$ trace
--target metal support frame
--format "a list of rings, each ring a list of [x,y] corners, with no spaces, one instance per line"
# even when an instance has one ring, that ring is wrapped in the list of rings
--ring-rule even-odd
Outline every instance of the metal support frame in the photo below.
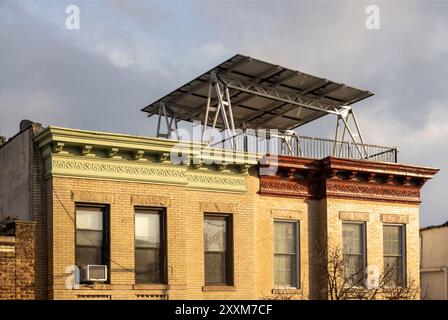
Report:
[[[211,143],[212,133],[215,129],[219,116],[221,115],[224,126],[223,130],[228,133],[232,149],[234,146],[234,140],[231,138],[235,136],[236,132],[234,121],[233,112],[230,97],[229,88],[217,78],[216,73],[212,73],[210,80],[208,94],[205,117],[203,125],[202,137],[202,141],[209,143]],[[211,102],[213,93],[217,97],[218,101],[217,107],[211,107]],[[212,128],[209,135],[206,129],[209,124],[209,120],[213,119],[211,126]]]
[[[279,90],[278,85],[270,86],[261,85],[258,80],[277,71],[273,68],[262,74],[254,81],[247,81],[231,78],[227,72],[222,73],[212,72],[210,79],[206,104],[206,108],[201,137],[202,141],[212,145],[212,132],[217,128],[218,118],[221,118],[222,125],[221,130],[226,133],[226,137],[220,142],[229,141],[231,148],[235,148],[236,131],[231,99],[235,94],[231,95],[230,90],[246,93],[253,96],[257,96],[272,100],[284,108],[274,117],[279,117],[297,108],[298,114],[304,109],[335,115],[337,119],[332,155],[336,157],[341,157],[345,145],[353,157],[354,147],[362,159],[368,159],[369,157],[358,122],[351,107],[346,105],[338,105],[321,102],[318,98],[307,97],[307,92],[315,88],[312,87],[299,94]],[[175,116],[169,114],[169,107],[164,102],[160,102],[158,115],[157,136],[171,138],[174,132],[179,139],[178,133],[177,120]],[[274,135],[281,140],[279,152],[294,155],[294,144],[296,144],[296,154],[302,157],[302,149],[300,143],[300,137],[295,131],[287,130]],[[161,126],[162,118],[164,118],[167,129],[166,133],[161,133]],[[248,96],[234,100],[235,105],[252,97]],[[257,115],[261,110],[253,113]],[[211,131],[207,129],[211,126]]]
[[[228,105],[231,113],[230,102],[229,89],[236,90],[284,103],[290,106],[284,111],[279,113],[280,116],[298,107],[299,114],[303,108],[307,109],[335,115],[337,118],[335,137],[333,148],[333,156],[341,156],[344,144],[348,144],[348,152],[354,153],[352,149],[355,147],[361,158],[368,159],[369,155],[365,146],[361,131],[357,120],[352,108],[346,105],[335,106],[334,104],[321,103],[317,98],[308,98],[302,94],[298,95],[278,90],[277,87],[266,87],[253,82],[230,78],[228,75],[215,74],[211,76],[216,80],[215,85],[217,88],[219,102],[218,106],[218,110],[214,118],[216,118],[220,109],[224,105]],[[288,153],[293,154],[292,147],[293,135],[288,133],[278,135],[281,140],[281,149],[287,148]],[[219,92],[220,85],[225,88],[227,100],[225,102]],[[297,152],[301,155],[301,149],[299,136],[297,136]],[[203,125],[207,126],[210,97],[207,106],[206,121]],[[224,112],[224,117],[226,128],[230,128],[227,122]],[[342,137],[339,141],[340,129],[342,129]],[[233,130],[234,126],[233,121],[231,121]],[[214,121],[213,129],[217,123]],[[209,97],[211,91],[209,89]]]
[[[273,100],[285,102],[291,105],[307,108],[308,109],[337,115],[338,111],[334,109],[335,105],[323,103],[314,98],[308,98],[302,95],[292,94],[291,93],[279,90],[275,87],[262,86],[249,81],[245,81],[231,78],[225,75],[217,75],[227,88],[236,90],[252,94],[258,96]]]
[[[293,130],[286,130],[286,131],[279,133],[279,134],[275,136],[280,139],[280,154],[295,156],[303,156],[302,149],[300,143],[300,138],[297,132]],[[294,145],[295,143],[297,149],[297,153],[294,152]]]
[[[352,108],[350,107],[344,107],[343,110],[338,112],[337,119],[334,142],[333,147],[333,156],[341,157],[343,149],[344,144],[348,144],[348,152],[352,152],[351,145],[354,145],[361,157],[365,159],[369,159],[369,155],[367,151],[361,131]],[[340,130],[342,130],[342,134],[341,139],[339,139]],[[352,119],[353,127],[350,126],[350,120]],[[346,137],[346,133],[348,133],[348,137]]]
[[[158,137],[169,138],[167,139],[172,138],[172,133],[175,133],[176,137],[176,139],[179,139],[178,128],[178,122],[175,116],[176,115],[171,115],[167,112],[168,108],[167,107],[163,101],[162,100],[159,104],[158,120],[157,125],[157,131],[156,136]],[[166,133],[162,133],[161,130],[161,126],[162,118],[164,118],[164,120],[166,127]]]

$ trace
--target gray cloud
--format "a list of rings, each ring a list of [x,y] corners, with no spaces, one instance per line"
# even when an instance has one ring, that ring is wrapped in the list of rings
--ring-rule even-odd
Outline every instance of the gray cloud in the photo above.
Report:
[[[448,169],[445,159],[448,154],[448,94],[445,77],[448,72],[448,44],[446,40],[448,3],[439,1],[404,2],[374,1],[381,8],[381,30],[369,31],[364,26],[366,1],[317,2],[306,1],[189,2],[111,2],[72,1],[68,2],[3,2],[0,8],[0,134],[10,136],[16,132],[19,121],[26,117],[43,123],[88,129],[141,134],[153,134],[155,125],[139,111],[141,107],[182,84],[237,52],[373,91],[377,94],[355,107],[367,141],[371,143],[400,146],[400,162],[439,167],[443,170],[424,187],[421,215],[422,225],[440,223],[448,219],[443,201]],[[81,31],[69,31],[64,28],[65,6],[74,2],[81,8]],[[302,133],[328,137],[334,129],[334,119],[327,118],[300,129]]]

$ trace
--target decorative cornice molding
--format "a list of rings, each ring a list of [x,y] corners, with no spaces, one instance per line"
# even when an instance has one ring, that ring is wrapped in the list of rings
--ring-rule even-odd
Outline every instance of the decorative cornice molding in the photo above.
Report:
[[[209,164],[216,164],[225,163],[229,166],[249,165],[252,166],[257,164],[261,155],[257,154],[231,150],[208,147],[206,144],[192,141],[184,141],[120,134],[73,129],[49,126],[34,138],[34,139],[40,149],[45,151],[44,157],[51,156],[51,149],[47,150],[49,146],[60,143],[68,150],[77,149],[74,155],[79,155],[79,149],[82,155],[90,154],[88,156],[97,157],[106,150],[106,155],[115,155],[119,153],[131,154],[131,160],[137,160],[147,155],[151,158],[156,158],[160,162],[164,162],[170,159],[170,154],[177,151],[184,153],[183,156],[187,159],[198,159],[204,163]]]
[[[142,158],[145,153],[144,150],[136,150],[133,155],[133,159],[136,160],[138,160]]]
[[[57,142],[52,145],[52,152],[57,153],[61,152],[63,149],[65,144],[61,142]]]
[[[186,166],[166,164],[155,164],[144,162],[137,162],[120,160],[87,158],[82,157],[62,156],[57,157],[53,155],[53,157],[47,159],[45,163],[47,177],[54,176],[58,176],[95,179],[120,180],[149,183],[179,185],[194,189],[210,190],[232,192],[246,192],[245,176],[240,174],[211,172],[194,170],[190,169]]]
[[[81,150],[81,155],[85,155],[83,156],[90,154],[90,153],[92,150],[92,146],[90,145],[84,145]]]
[[[406,165],[379,163],[369,161],[341,159],[329,157],[321,160],[317,160],[281,156],[265,158],[262,166],[273,165],[273,160],[278,167],[276,175],[266,176],[260,175],[260,194],[285,197],[314,198],[340,198],[410,203],[416,204],[420,203],[420,189],[427,180],[437,173],[438,169],[425,168]]]
[[[232,192],[246,192],[245,177],[243,176],[219,174],[214,174],[198,173],[194,171],[189,170],[187,177],[188,184],[186,188],[195,189],[222,190]]]
[[[409,202],[420,203],[420,193],[418,188],[413,187],[395,186],[387,184],[377,184],[346,181],[327,180],[325,193],[326,197],[338,197],[369,200],[392,201]]]
[[[261,177],[260,182],[260,194],[264,195],[268,195],[288,197],[293,197],[306,198],[311,196],[310,189],[311,189],[309,185],[304,183],[300,183],[294,180],[286,179],[279,178],[274,176],[275,177]]]
[[[113,158],[112,157],[116,156],[119,151],[119,148],[110,148],[108,151],[107,157],[108,156],[109,158]]]

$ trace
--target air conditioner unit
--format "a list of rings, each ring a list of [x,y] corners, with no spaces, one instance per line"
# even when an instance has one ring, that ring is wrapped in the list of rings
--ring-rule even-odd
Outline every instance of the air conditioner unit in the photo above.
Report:
[[[81,268],[81,277],[82,281],[99,282],[103,282],[107,281],[107,266],[105,265],[86,265]]]

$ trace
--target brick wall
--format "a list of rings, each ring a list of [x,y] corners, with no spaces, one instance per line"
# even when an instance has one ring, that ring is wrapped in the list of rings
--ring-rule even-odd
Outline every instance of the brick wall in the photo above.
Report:
[[[29,151],[30,153],[30,171],[31,175],[30,180],[30,188],[31,192],[29,202],[30,200],[30,216],[31,220],[36,222],[36,239],[39,239],[35,245],[36,264],[35,269],[36,299],[48,299],[48,285],[47,272],[48,268],[47,255],[48,246],[47,239],[47,194],[44,165],[39,148],[33,143]],[[39,126],[33,125],[32,130],[33,136],[43,129]]]
[[[34,222],[15,221],[8,224],[8,236],[0,236],[0,299],[15,299],[26,300],[35,298],[35,270],[35,236],[34,232],[35,226]]]
[[[247,192],[243,194],[223,192],[190,190],[180,186],[58,177],[47,180],[49,208],[48,212],[49,246],[48,252],[50,261],[48,276],[50,298],[61,299],[263,299],[274,296],[273,223],[275,219],[300,221],[300,289],[291,291],[292,296],[314,299],[323,298],[322,285],[311,263],[316,260],[316,249],[323,234],[328,236],[328,245],[340,246],[342,238],[342,221],[367,219],[367,239],[368,264],[382,268],[382,226],[384,221],[406,221],[407,240],[406,262],[408,275],[418,281],[419,256],[418,251],[418,205],[359,200],[333,199],[311,200],[307,199],[264,196],[259,195],[259,179],[254,171],[246,177]],[[106,204],[110,209],[111,272],[110,284],[97,284],[89,287],[81,285],[77,290],[67,287],[70,277],[70,268],[75,262],[75,206],[76,202]],[[168,285],[134,285],[134,206],[162,206],[167,208],[168,262]],[[233,214],[234,242],[234,287],[226,290],[204,290],[204,274],[203,217],[205,212],[218,212]]]
[[[399,223],[404,225],[406,234],[405,245],[406,250],[404,254],[406,270],[405,270],[408,283],[413,280],[417,288],[420,286],[419,275],[420,262],[419,247],[419,208],[418,204],[391,203],[371,201],[367,201],[334,199],[327,199],[327,222],[328,246],[342,248],[342,223],[345,221],[352,221],[365,222],[366,228],[366,238],[367,266],[377,266],[381,273],[383,269],[383,227],[385,223]]]
[[[257,292],[256,279],[256,262],[255,219],[259,213],[254,209],[253,198],[258,188],[258,178],[248,176],[248,194],[191,190],[178,186],[117,181],[108,181],[55,177],[48,180],[49,195],[48,199],[52,202],[52,208],[48,215],[49,227],[51,235],[52,251],[49,256],[50,266],[49,281],[54,299],[84,299],[96,296],[108,299],[137,299],[164,298],[166,294],[171,299],[245,299],[262,298],[261,292]],[[110,210],[111,273],[110,284],[96,285],[92,288],[84,286],[77,290],[67,288],[70,266],[75,265],[75,226],[74,222],[76,202],[84,203],[88,202],[107,204]],[[167,211],[168,261],[168,285],[134,285],[134,212],[135,206],[165,206]],[[230,291],[222,290],[204,291],[204,274],[203,221],[205,212],[218,212],[233,214],[234,238],[234,264],[235,286]]]

